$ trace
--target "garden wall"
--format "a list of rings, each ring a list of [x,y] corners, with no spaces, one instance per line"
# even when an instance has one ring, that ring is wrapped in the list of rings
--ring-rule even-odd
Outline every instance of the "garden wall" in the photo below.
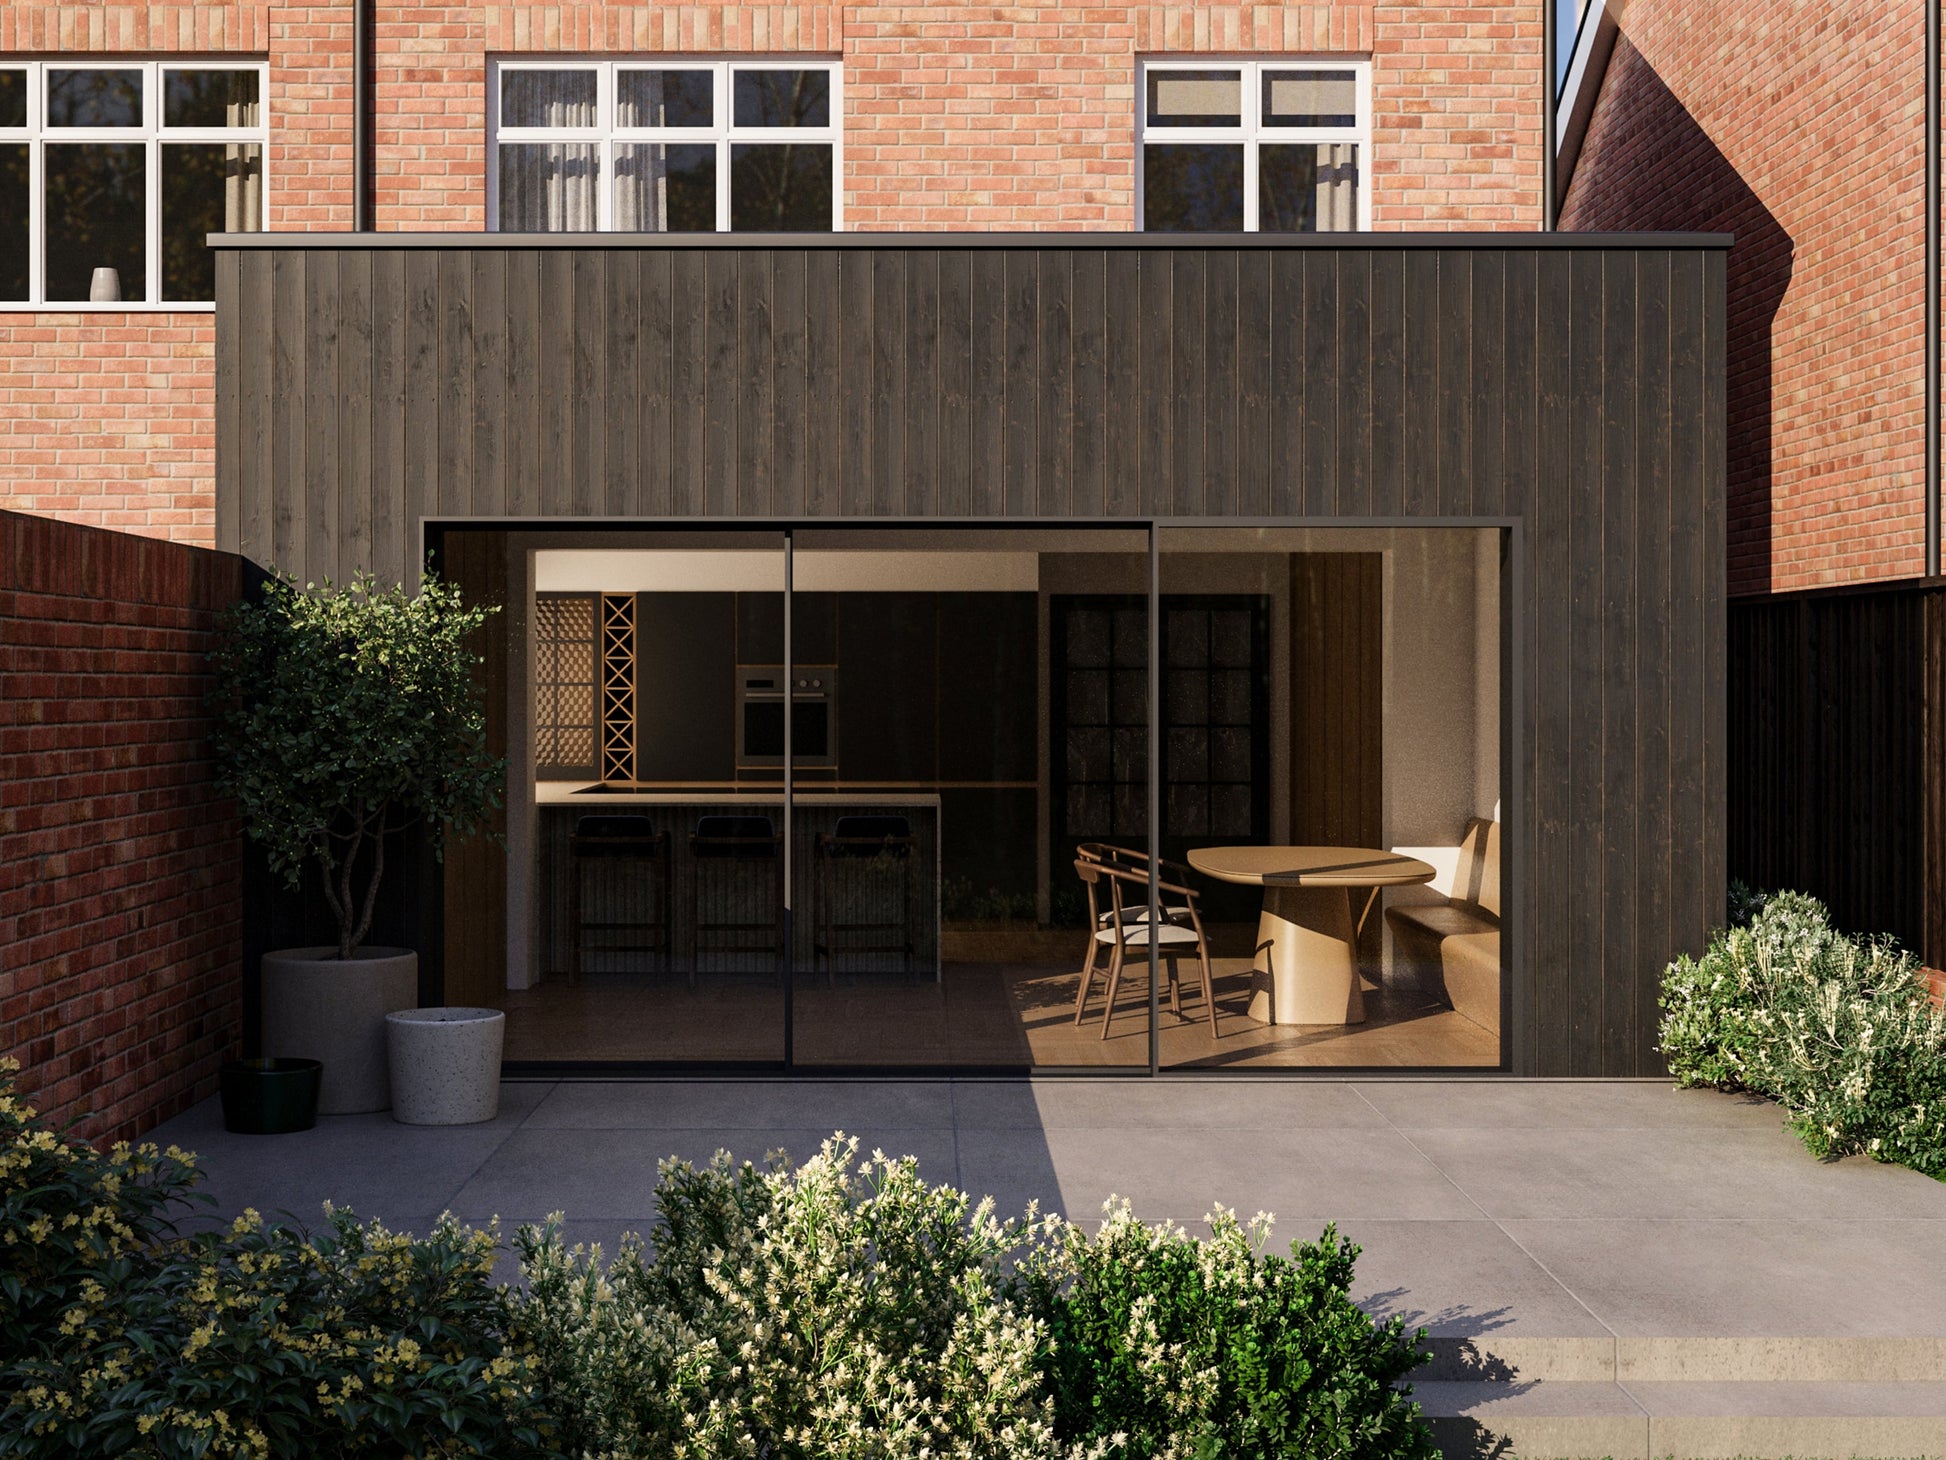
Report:
[[[0,1053],[21,1061],[21,1091],[56,1124],[78,1117],[80,1135],[97,1142],[134,1136],[214,1091],[219,1062],[235,1048],[241,1029],[241,837],[234,810],[211,785],[203,657],[221,610],[240,594],[243,564],[232,555],[10,512],[0,512]]]

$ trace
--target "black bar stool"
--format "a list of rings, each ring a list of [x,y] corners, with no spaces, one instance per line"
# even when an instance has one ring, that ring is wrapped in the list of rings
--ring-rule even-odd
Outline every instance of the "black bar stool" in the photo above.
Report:
[[[813,954],[824,958],[828,985],[834,983],[834,963],[839,952],[899,952],[906,977],[912,977],[914,953],[911,870],[916,842],[908,817],[896,815],[849,815],[838,818],[832,833],[818,835],[815,842],[817,903]],[[895,875],[899,891],[896,920],[885,915],[892,910],[879,889]],[[842,920],[837,916],[841,899],[856,916]]]
[[[700,817],[689,843],[695,865],[691,886],[691,922],[694,944],[691,975],[705,952],[768,952],[783,956],[784,913],[782,840],[769,817],[753,815],[712,815]],[[706,880],[719,908],[727,895],[727,916],[703,919]],[[769,885],[770,917],[755,917],[755,889]],[[762,863],[764,867],[742,870],[749,863]]]
[[[667,833],[656,830],[650,817],[639,815],[593,814],[579,817],[570,838],[571,873],[569,918],[572,934],[569,974],[571,984],[578,983],[585,953],[625,953],[648,952],[659,955],[666,969],[671,951],[671,873]],[[584,884],[591,865],[622,864],[621,888],[609,891],[624,911],[632,909],[636,881],[628,864],[653,863],[655,871],[646,883],[654,889],[653,905],[643,917],[586,919]],[[651,941],[587,944],[589,934],[624,933],[653,935]]]

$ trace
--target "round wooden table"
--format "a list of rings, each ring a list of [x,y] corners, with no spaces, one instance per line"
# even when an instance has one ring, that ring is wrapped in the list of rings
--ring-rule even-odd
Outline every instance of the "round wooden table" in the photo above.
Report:
[[[1249,1011],[1252,1019],[1275,1024],[1351,1024],[1365,1020],[1355,943],[1380,887],[1426,883],[1436,870],[1423,861],[1377,849],[1318,846],[1236,846],[1197,849],[1186,853],[1189,864],[1204,874],[1230,883],[1263,886],[1264,898],[1256,944],[1257,973]],[[1362,909],[1354,908],[1359,890],[1365,890]]]

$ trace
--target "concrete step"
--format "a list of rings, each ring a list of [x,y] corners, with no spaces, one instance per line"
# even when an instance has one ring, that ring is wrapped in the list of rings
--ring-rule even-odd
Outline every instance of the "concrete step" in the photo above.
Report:
[[[1946,1379],[1946,1337],[1886,1336],[1832,1337],[1540,1337],[1487,1335],[1428,1337],[1433,1360],[1412,1375],[1413,1382],[1728,1383],[1850,1383],[1925,1382]]]
[[[1517,1457],[1521,1460],[1635,1460],[1805,1457],[1851,1460],[1856,1457],[1946,1458],[1946,1381],[1845,1382],[1813,1381],[1415,1380],[1412,1389],[1447,1460]]]

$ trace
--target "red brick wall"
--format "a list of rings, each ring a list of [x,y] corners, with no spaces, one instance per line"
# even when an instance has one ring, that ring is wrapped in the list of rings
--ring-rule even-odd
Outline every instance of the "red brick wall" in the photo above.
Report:
[[[1760,593],[1923,572],[1923,31],[1912,13],[1886,6],[1829,6],[1811,28],[1791,0],[1723,6],[1712,0],[1635,0],[1628,8],[1562,216],[1564,228],[1723,228],[1739,235],[1728,266],[1729,587],[1733,593]]]
[[[99,1141],[132,1136],[215,1091],[218,1064],[241,1037],[241,830],[232,807],[211,786],[203,658],[218,611],[240,593],[239,560],[222,554],[0,511],[0,1053],[21,1060],[20,1089],[57,1124],[81,1116],[80,1134]]]

